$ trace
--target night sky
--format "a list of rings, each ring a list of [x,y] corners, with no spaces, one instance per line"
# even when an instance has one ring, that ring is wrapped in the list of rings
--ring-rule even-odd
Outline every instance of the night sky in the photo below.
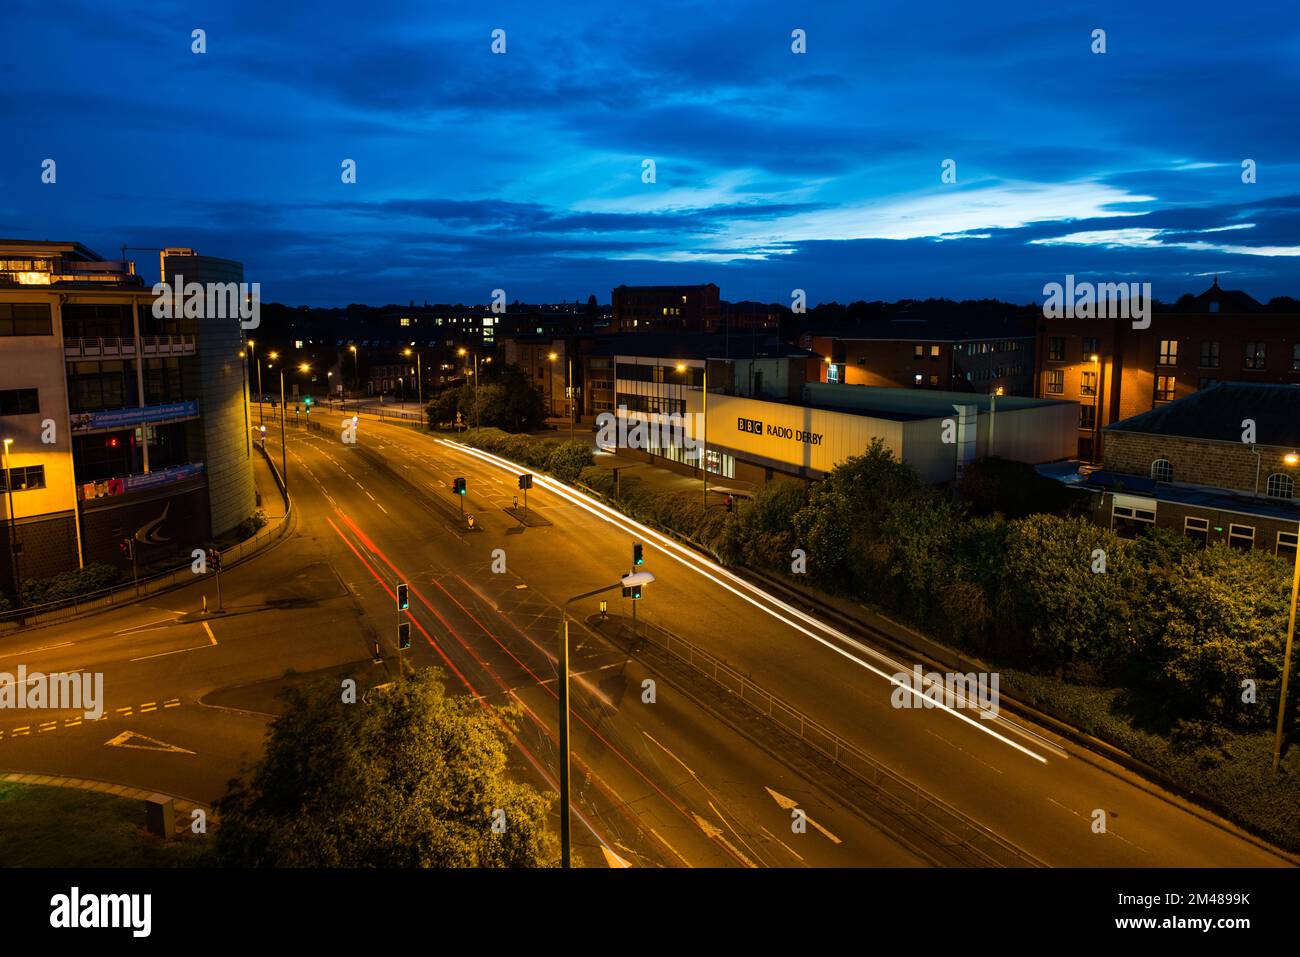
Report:
[[[601,300],[619,283],[717,282],[724,298],[789,302],[792,288],[806,288],[809,303],[936,296],[1041,301],[1043,283],[1076,277],[1152,283],[1155,296],[1170,301],[1219,281],[1261,298],[1300,294],[1300,23],[1294,3],[841,3],[342,3],[64,3],[7,11],[0,41],[5,143],[0,152],[0,237],[81,241],[109,259],[123,246],[177,245],[243,261],[266,301],[316,305],[418,301],[484,303],[498,286],[514,301]],[[156,279],[157,253],[134,252],[145,276]],[[41,183],[43,159],[57,160],[57,184]],[[191,53],[192,29],[206,29],[207,53]],[[357,183],[341,183],[341,162],[357,161]],[[506,54],[492,54],[492,30],[506,30]],[[793,29],[806,30],[807,53],[791,52]],[[1256,160],[1258,182],[1243,184],[1241,162]],[[940,182],[944,160],[956,160],[956,184]],[[1106,30],[1106,54],[1091,53],[1095,28]],[[655,160],[657,183],[642,183],[644,159]]]

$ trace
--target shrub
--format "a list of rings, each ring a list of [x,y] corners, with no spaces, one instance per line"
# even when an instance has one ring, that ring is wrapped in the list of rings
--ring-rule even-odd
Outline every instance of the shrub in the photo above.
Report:
[[[121,573],[117,567],[103,563],[95,563],[80,569],[63,573],[41,580],[26,580],[22,587],[22,602],[28,606],[68,600],[108,588],[118,581]]]
[[[563,441],[549,455],[544,466],[547,471],[561,481],[573,483],[585,469],[593,464],[593,453],[590,445],[579,440]]]

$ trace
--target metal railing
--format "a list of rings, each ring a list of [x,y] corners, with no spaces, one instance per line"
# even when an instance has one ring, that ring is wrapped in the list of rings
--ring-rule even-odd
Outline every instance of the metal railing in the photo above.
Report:
[[[0,614],[0,634],[14,632],[24,627],[73,618],[88,612],[130,603],[140,598],[195,582],[191,560],[181,564],[139,580],[67,599],[11,610]],[[223,571],[254,555],[284,534],[287,529],[291,512],[287,497],[285,497],[285,512],[249,538],[221,549]],[[271,467],[277,485],[284,497],[284,486],[278,471],[265,450],[261,450]]]
[[[638,624],[637,638],[647,640],[757,711],[893,802],[896,812],[923,819],[956,844],[971,850],[974,865],[1010,867],[1042,867],[1042,862],[971,819],[955,808],[912,783],[823,725],[759,686],[715,656],[656,624],[643,621]]]

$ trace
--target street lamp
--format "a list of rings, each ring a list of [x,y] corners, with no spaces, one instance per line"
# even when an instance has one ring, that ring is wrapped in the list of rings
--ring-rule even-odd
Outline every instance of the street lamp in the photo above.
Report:
[[[1300,593],[1300,524],[1298,524],[1296,550],[1294,562],[1287,634],[1284,649],[1284,657],[1272,767],[1275,776],[1278,772],[1283,739],[1285,715],[1297,609],[1297,598]],[[1295,466],[1300,460],[1300,456],[1293,452],[1285,455],[1282,460],[1289,466]]]
[[[575,414],[572,375],[572,356],[568,354],[568,350],[566,346],[566,394],[568,401],[568,412],[570,420],[570,440],[575,439]],[[557,353],[551,351],[548,355],[548,360],[554,362],[558,357]]]
[[[255,349],[256,345],[255,341],[250,339],[247,342],[250,354],[250,360],[257,369],[257,382],[258,396],[259,418],[259,426],[264,423],[262,383],[261,382],[261,364],[257,362],[255,355]]]
[[[422,390],[422,371],[420,354],[418,348],[413,351],[417,360],[416,374],[417,378],[417,403],[423,409]],[[408,357],[412,354],[412,348],[406,348],[403,354]]]
[[[1098,461],[1099,427],[1100,370],[1100,356],[1094,352],[1090,357],[1090,361],[1094,364],[1094,413],[1092,459],[1094,464]]]
[[[280,397],[282,461],[281,478],[285,493],[287,496],[287,447],[286,434],[284,368],[281,364],[280,369]],[[274,360],[278,359],[278,353],[272,352],[269,356]],[[273,363],[268,363],[268,368],[274,368]]]
[[[3,441],[3,452],[9,523],[9,543],[11,555],[11,568],[13,577],[15,596],[20,607],[22,604],[21,589],[16,538],[16,522],[14,510],[12,472],[10,462],[10,448],[14,440],[6,437]]]
[[[707,445],[707,361],[706,357],[703,364],[702,387],[702,404],[703,434],[701,446],[701,456],[700,461],[703,478],[703,505],[707,509],[708,476]],[[689,369],[685,363],[678,362],[675,367],[677,372],[684,373]]]
[[[349,346],[349,347],[354,359],[354,388],[359,389],[360,384],[359,375],[359,359],[356,345],[354,344]]]

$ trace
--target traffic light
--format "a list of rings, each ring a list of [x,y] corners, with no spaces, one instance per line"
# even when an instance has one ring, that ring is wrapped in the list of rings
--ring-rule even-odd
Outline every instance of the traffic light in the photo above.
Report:
[[[455,494],[464,496],[466,493],[466,479],[462,477],[455,477],[453,485],[453,490]]]
[[[518,481],[518,485],[519,489],[524,490],[530,489],[533,484],[533,474],[525,473],[519,476]]]
[[[409,622],[400,622],[398,632],[398,645],[400,650],[405,650],[411,648],[411,627]]]
[[[307,407],[307,411],[310,412],[310,407],[313,403],[313,400],[311,396],[304,396],[304,403]]]
[[[132,538],[125,538],[120,541],[119,547],[120,553],[126,560],[134,560],[134,544]]]
[[[635,585],[624,587],[622,590],[623,597],[629,598],[635,600],[642,598],[642,584],[635,584]]]
[[[396,595],[397,603],[398,610],[405,610],[409,608],[408,587],[407,583],[400,583],[397,587]]]
[[[635,543],[633,546],[633,566],[640,566],[644,564],[643,551],[643,546],[639,543]]]
[[[727,513],[731,513],[733,510],[733,499],[729,495],[725,501],[725,509]]]
[[[221,552],[217,549],[209,549],[209,563],[213,571],[220,572],[221,568]]]

